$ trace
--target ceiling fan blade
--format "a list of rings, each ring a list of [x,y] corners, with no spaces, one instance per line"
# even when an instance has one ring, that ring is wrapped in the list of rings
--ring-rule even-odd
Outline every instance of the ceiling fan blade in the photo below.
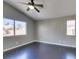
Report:
[[[31,9],[28,7],[27,10],[28,11]]]
[[[32,4],[34,4],[34,0],[31,0]]]
[[[38,12],[41,12],[35,7],[34,5],[34,9]]]
[[[31,0],[31,2],[34,2],[34,0]]]
[[[33,5],[33,4],[29,2],[27,3],[23,2],[19,2],[22,4],[27,5]]]
[[[34,4],[34,6],[42,7],[43,9],[43,5],[41,4]]]

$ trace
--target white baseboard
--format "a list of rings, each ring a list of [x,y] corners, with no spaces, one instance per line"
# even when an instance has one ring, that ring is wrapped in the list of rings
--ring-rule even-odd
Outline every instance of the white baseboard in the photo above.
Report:
[[[35,42],[47,43],[48,44],[57,45],[61,46],[70,47],[77,48],[74,46],[72,46],[60,44],[49,42],[43,41],[33,40],[35,41],[31,41],[24,44],[20,45],[7,49],[3,50],[3,52],[5,52],[16,48],[29,44]]]
[[[74,46],[67,45],[56,43],[49,42],[43,41],[36,41],[38,42],[50,44],[55,45],[63,46],[68,47],[77,48]]]
[[[13,47],[3,50],[3,52],[5,52],[16,48],[29,44],[34,42],[38,42],[35,40],[33,41],[32,41],[25,43],[24,44]]]

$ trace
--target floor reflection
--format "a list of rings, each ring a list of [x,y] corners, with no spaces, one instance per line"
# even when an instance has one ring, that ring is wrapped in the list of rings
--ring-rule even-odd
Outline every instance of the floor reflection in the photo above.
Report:
[[[28,59],[28,54],[26,53],[22,53],[20,54],[13,59]]]
[[[71,53],[67,53],[65,56],[65,59],[76,59],[76,56],[75,55]]]
[[[3,59],[76,59],[76,49],[74,48],[63,47],[54,45],[51,45],[43,44],[34,43],[32,44],[27,47],[25,46],[11,51],[5,52],[3,56]]]

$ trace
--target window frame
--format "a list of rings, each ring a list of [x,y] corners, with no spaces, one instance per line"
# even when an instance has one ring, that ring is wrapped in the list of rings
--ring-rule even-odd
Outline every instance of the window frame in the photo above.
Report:
[[[67,36],[76,36],[76,20],[75,19],[71,19],[66,21],[66,34]],[[74,34],[73,33],[71,34],[68,33],[68,21],[71,22],[71,21],[74,21],[74,25],[73,25],[74,27],[73,28],[74,28]],[[72,32],[72,29],[71,29],[71,32]],[[71,26],[72,26],[72,25]],[[72,28],[72,27],[71,27]]]
[[[19,36],[23,36],[27,35],[27,22],[19,20],[17,20],[9,18],[3,18],[3,20],[6,19],[12,20],[13,22],[13,35],[9,36],[4,36],[4,35],[3,33],[3,37],[10,37]],[[24,22],[25,24],[25,34],[21,34],[17,35],[15,34],[16,30],[15,32],[15,27],[16,21]],[[4,26],[4,21],[3,24]],[[3,30],[3,32],[4,32],[4,31]]]

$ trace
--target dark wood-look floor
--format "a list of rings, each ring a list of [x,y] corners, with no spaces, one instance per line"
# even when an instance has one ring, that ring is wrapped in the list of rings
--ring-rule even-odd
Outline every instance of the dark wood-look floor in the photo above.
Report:
[[[27,46],[28,45],[15,49],[10,51],[4,52],[3,59],[76,59],[76,49],[75,48],[71,48],[59,46],[47,44],[41,43],[34,42],[36,43],[33,43]]]

